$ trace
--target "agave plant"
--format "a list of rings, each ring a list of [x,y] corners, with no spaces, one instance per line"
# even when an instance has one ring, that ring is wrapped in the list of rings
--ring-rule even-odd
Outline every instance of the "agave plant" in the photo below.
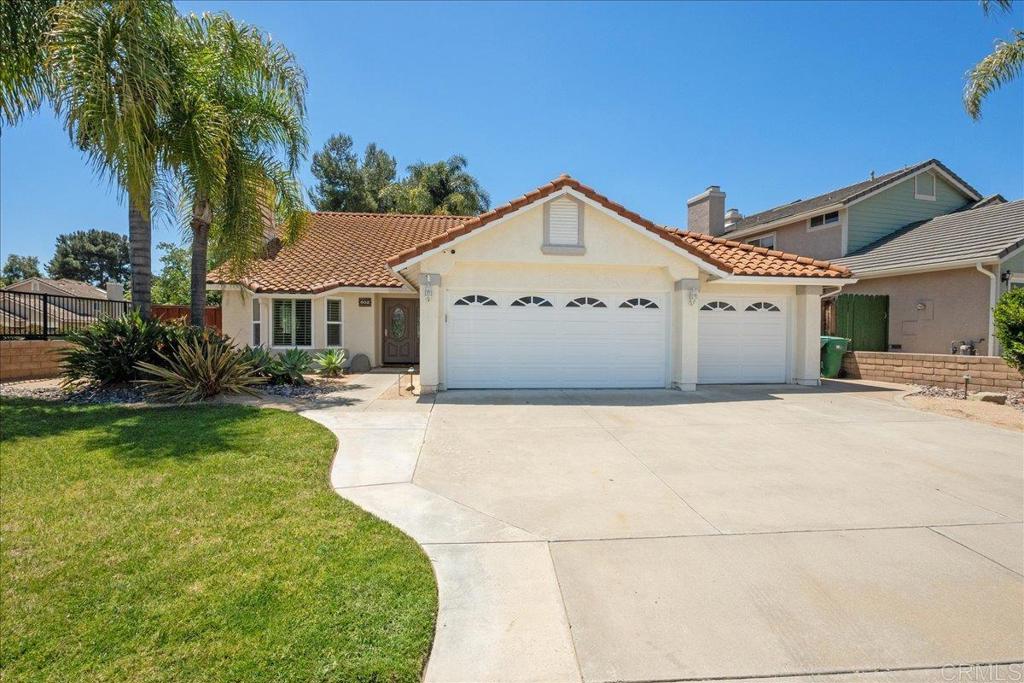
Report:
[[[324,351],[315,357],[315,361],[319,367],[320,374],[326,377],[337,377],[343,374],[344,370],[343,367],[347,359],[345,350],[341,349],[329,349]]]
[[[271,375],[271,368],[274,362],[274,357],[267,349],[261,346],[247,346],[241,351],[242,357],[242,361],[247,364],[255,375],[269,378]]]
[[[182,404],[201,400],[223,393],[233,393],[255,395],[254,386],[264,383],[266,379],[257,375],[245,361],[243,352],[232,347],[230,343],[219,335],[193,334],[175,344],[173,352],[166,355],[162,353],[158,354],[164,362],[160,365],[147,362],[137,363],[139,370],[150,377],[138,382],[155,397],[170,400]]]
[[[274,359],[269,368],[272,382],[277,384],[306,385],[304,374],[311,370],[313,359],[309,353],[296,347],[284,352]]]

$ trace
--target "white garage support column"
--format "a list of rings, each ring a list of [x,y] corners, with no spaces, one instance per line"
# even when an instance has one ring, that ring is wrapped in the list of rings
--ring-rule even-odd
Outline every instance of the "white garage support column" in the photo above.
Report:
[[[796,333],[795,345],[796,349],[795,382],[801,385],[816,386],[820,384],[820,350],[821,304],[822,286],[797,286],[795,299]]]
[[[440,383],[440,362],[441,328],[444,314],[443,293],[441,286],[441,276],[436,273],[420,273],[419,278],[420,294],[420,382],[422,394],[436,393]]]
[[[672,347],[678,354],[677,362],[672,364],[676,369],[673,385],[681,391],[695,391],[698,377],[698,301],[700,282],[697,278],[678,279],[674,284],[673,305],[676,322],[673,326],[678,335],[678,343]]]

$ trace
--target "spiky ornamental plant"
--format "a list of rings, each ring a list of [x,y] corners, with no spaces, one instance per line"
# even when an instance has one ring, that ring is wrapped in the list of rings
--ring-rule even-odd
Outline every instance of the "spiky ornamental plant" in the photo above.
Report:
[[[191,322],[201,326],[206,295],[207,257],[210,244],[238,276],[264,251],[270,228],[283,243],[295,239],[307,223],[308,216],[296,174],[308,144],[304,121],[306,77],[290,52],[257,29],[221,13],[183,16],[177,25],[174,99],[166,125],[168,144],[167,166],[184,199],[188,225],[192,233]]]
[[[159,122],[172,92],[171,74],[172,54],[170,40],[177,14],[170,0],[108,0],[104,2],[67,0],[54,7],[47,39],[45,70],[51,79],[52,101],[74,144],[84,151],[97,171],[117,184],[127,194],[130,250],[132,303],[144,318],[149,317],[151,278],[151,212],[157,169],[163,147]]]

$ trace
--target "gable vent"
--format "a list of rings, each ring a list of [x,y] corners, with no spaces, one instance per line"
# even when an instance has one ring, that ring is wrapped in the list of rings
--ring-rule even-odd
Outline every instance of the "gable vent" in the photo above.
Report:
[[[581,245],[580,234],[580,220],[581,206],[571,199],[561,198],[551,202],[548,207],[549,217],[548,243],[552,245]]]

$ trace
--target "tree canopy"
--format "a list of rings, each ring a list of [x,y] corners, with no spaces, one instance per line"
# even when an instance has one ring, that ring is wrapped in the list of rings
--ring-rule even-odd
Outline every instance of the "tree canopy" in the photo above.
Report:
[[[126,236],[110,231],[92,229],[77,231],[60,235],[56,241],[55,254],[46,267],[50,277],[73,279],[100,286],[109,281],[124,283],[128,282],[130,277],[129,260],[129,243]]]
[[[190,288],[191,248],[169,242],[160,242],[157,248],[162,252],[159,258],[162,270],[153,278],[152,295],[154,304],[189,305],[191,301]],[[206,294],[206,304],[219,304],[221,296],[216,292],[211,292]],[[213,268],[217,264],[211,260],[208,267]]]
[[[349,135],[337,134],[331,137],[320,151],[313,155],[312,172],[318,183],[308,194],[317,210],[378,213],[406,213],[456,215],[475,215],[489,209],[490,201],[488,194],[467,170],[468,161],[460,154],[434,163],[419,162],[408,166],[406,177],[398,178],[396,159],[375,143],[369,143],[360,158]]]
[[[39,267],[39,258],[32,256],[22,256],[14,254],[9,254],[3,266],[0,276],[0,282],[5,286],[33,277],[40,277],[41,273]]]

